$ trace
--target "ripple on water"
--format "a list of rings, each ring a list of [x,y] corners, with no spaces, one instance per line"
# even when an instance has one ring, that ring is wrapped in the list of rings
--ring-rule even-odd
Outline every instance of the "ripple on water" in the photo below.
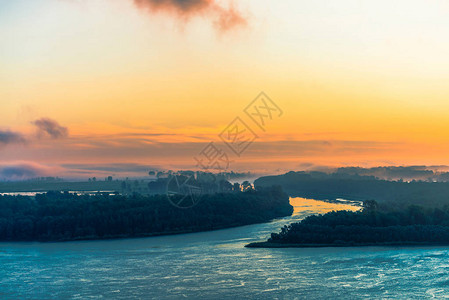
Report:
[[[388,248],[382,247],[298,249],[250,249],[242,247],[248,242],[267,238],[271,232],[276,232],[285,224],[302,219],[309,214],[335,209],[335,205],[311,200],[298,204],[301,200],[296,199],[295,215],[290,218],[283,218],[273,222],[205,233],[139,239],[42,244],[0,244],[0,298],[33,298],[37,299],[54,298],[71,298],[80,299],[99,298],[114,299],[142,298],[169,299],[189,298],[198,299],[233,299],[251,298],[255,299],[352,298],[443,298],[449,296],[449,249],[444,247],[410,247]]]

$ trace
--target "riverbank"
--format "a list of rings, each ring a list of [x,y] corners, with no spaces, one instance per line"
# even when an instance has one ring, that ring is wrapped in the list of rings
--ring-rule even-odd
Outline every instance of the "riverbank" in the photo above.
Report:
[[[202,195],[197,205],[187,209],[181,209],[172,205],[168,200],[166,195],[145,196],[136,194],[132,196],[101,194],[97,195],[80,195],[68,193],[53,192],[44,194],[39,194],[34,197],[20,196],[0,196],[0,241],[31,241],[50,242],[144,237],[198,232],[214,230],[267,222],[277,218],[289,216],[293,213],[293,208],[289,202],[289,197],[279,187],[257,191],[219,193]],[[183,197],[179,196],[177,201],[182,201]]]
[[[348,247],[371,246],[416,246],[449,245],[449,208],[426,208],[415,206],[393,211],[377,211],[374,205],[361,211],[335,211],[320,215],[311,215],[300,221],[281,228],[280,233],[271,233],[270,238],[264,242],[252,243],[245,246],[251,248],[287,248],[296,247],[300,248],[317,247]]]
[[[268,242],[256,242],[245,245],[246,248],[329,248],[333,247],[337,248],[342,247],[414,247],[437,246],[449,246],[449,242],[443,243],[421,243],[417,242],[399,243],[354,243],[340,244],[336,243],[326,244],[299,244],[289,243],[285,244]]]

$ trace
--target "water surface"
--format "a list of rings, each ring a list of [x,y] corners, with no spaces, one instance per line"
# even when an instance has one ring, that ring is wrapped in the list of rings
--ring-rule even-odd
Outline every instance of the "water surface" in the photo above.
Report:
[[[358,209],[353,206],[296,198],[291,198],[296,210],[293,216],[265,223],[210,232],[136,239],[55,243],[0,243],[0,299],[30,298],[37,299],[67,299],[110,298],[127,299],[139,298],[170,299],[198,298],[213,299],[232,299],[251,298],[255,299],[350,298],[370,297],[383,298],[441,298],[449,295],[449,247],[412,247],[390,248],[386,247],[259,249],[244,248],[245,244],[266,239],[271,232],[276,232],[284,225],[314,213],[321,213],[336,209]]]

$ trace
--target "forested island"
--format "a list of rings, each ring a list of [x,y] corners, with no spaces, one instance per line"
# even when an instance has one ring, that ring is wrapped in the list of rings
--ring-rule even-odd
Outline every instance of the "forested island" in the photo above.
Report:
[[[328,247],[351,246],[388,246],[411,245],[449,245],[449,207],[439,208],[427,208],[419,206],[410,206],[406,209],[401,210],[383,211],[378,210],[376,201],[366,201],[364,210],[355,212],[347,211],[335,211],[320,215],[309,216],[300,222],[283,227],[279,233],[272,233],[270,238],[265,242],[252,243],[246,246],[255,248],[306,247]]]
[[[101,239],[135,237],[203,231],[266,222],[274,218],[292,215],[293,208],[290,204],[288,195],[279,187],[269,187],[256,190],[238,191],[202,195],[199,204],[189,209],[180,209],[172,206],[165,195],[147,195],[135,194],[131,196],[103,194],[93,195],[81,195],[65,192],[50,192],[38,194],[34,197],[4,195],[0,197],[0,241],[63,241],[89,239]]]
[[[308,197],[323,200],[332,200],[340,198],[363,201],[364,205],[363,210],[355,212],[347,211],[332,212],[322,215],[309,216],[300,222],[286,226],[278,233],[273,233],[266,242],[254,243],[246,247],[314,247],[337,246],[398,245],[449,245],[449,182],[416,181],[414,180],[406,182],[400,179],[395,181],[384,180],[370,175],[358,175],[359,169],[350,169],[346,168],[333,173],[315,172],[289,172],[283,175],[261,177],[255,181],[255,187],[260,188],[274,184],[280,186],[291,196]],[[409,169],[389,170],[389,172],[398,171],[411,173]]]

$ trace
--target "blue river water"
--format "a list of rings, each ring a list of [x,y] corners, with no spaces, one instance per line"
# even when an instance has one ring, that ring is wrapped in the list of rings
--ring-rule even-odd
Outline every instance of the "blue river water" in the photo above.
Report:
[[[271,232],[276,232],[285,224],[302,219],[308,215],[338,209],[357,209],[353,206],[327,203],[308,199],[292,198],[291,202],[296,208],[293,216],[266,223],[209,232],[169,236],[133,239],[55,243],[0,243],[0,299],[222,299],[353,299],[366,298],[403,299],[442,298],[449,297],[449,247],[373,247],[327,248],[255,249],[244,248],[245,244],[255,241],[266,240]]]

